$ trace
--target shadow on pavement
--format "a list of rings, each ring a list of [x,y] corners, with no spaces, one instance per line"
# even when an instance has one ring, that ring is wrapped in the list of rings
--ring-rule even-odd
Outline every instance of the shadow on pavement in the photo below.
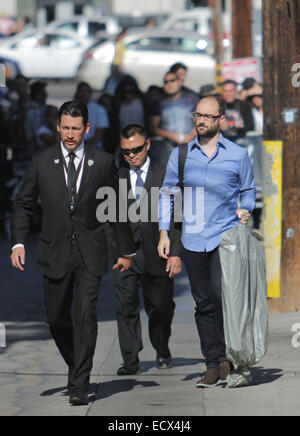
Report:
[[[206,362],[202,359],[197,359],[180,357],[176,357],[172,359],[172,368],[184,367],[189,366],[197,365]],[[141,365],[141,368],[143,372],[147,372],[149,370],[153,368],[156,368],[156,364],[155,360],[151,361],[143,361]],[[160,370],[163,372],[164,374],[164,370]]]
[[[98,385],[96,395],[96,401],[113,396],[113,395],[122,393],[123,392],[127,392],[133,390],[136,386],[140,386],[144,388],[150,388],[159,386],[159,384],[153,381],[147,381],[131,379],[125,379],[123,378],[119,380],[113,380],[105,382],[100,382]]]

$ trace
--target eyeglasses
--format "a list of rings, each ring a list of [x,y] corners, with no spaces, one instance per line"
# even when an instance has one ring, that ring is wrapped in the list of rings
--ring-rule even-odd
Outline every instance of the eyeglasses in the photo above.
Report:
[[[164,80],[164,84],[167,84],[171,82],[172,83],[176,81],[178,81],[178,79],[177,79],[173,78],[175,79]]]
[[[146,145],[147,143],[147,138],[145,142],[143,145],[134,148],[128,149],[127,148],[125,149],[121,148],[121,154],[124,156],[128,156],[132,153],[135,154],[135,155],[140,153]]]
[[[206,121],[214,121],[222,116],[223,115],[215,115],[207,114],[203,114],[196,112],[194,112],[193,115],[194,119],[199,119],[203,118]]]

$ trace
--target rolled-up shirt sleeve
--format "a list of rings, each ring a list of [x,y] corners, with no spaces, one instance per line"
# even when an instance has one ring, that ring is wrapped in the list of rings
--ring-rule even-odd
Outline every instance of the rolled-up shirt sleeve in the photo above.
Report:
[[[241,162],[240,169],[240,174],[239,178],[240,186],[240,208],[248,210],[251,213],[255,207],[256,199],[256,189],[252,166],[250,159],[247,152],[245,152],[244,156]]]

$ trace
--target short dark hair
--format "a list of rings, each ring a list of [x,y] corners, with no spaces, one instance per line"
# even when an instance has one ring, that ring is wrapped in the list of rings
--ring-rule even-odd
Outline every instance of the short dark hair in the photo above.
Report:
[[[30,97],[33,99],[35,99],[38,94],[45,92],[45,88],[47,87],[47,83],[39,80],[34,82],[30,85]]]
[[[59,123],[61,120],[62,115],[68,115],[72,117],[82,117],[83,119],[83,123],[86,127],[87,123],[88,125],[89,115],[87,106],[84,103],[74,100],[66,102],[60,107],[59,112]]]
[[[92,92],[92,89],[90,85],[86,82],[81,82],[79,83],[78,83],[76,91],[76,93],[82,89],[80,88],[86,88],[90,91],[88,92]]]
[[[178,73],[176,72],[180,69],[185,69],[183,70],[188,71],[188,67],[182,63],[178,63],[180,62],[173,64],[170,68],[170,72]]]
[[[200,101],[204,100],[205,99],[213,99],[218,103],[219,109],[219,115],[225,115],[226,109],[226,105],[225,101],[221,95],[211,95],[209,96],[205,96],[200,99]]]
[[[165,73],[164,78],[164,79],[169,75],[171,74],[177,77],[178,79],[177,73],[173,71],[169,70]]]
[[[147,134],[145,129],[142,125],[138,124],[129,124],[124,127],[121,132],[121,138],[129,139],[130,138],[136,134],[137,134],[147,139]]]
[[[228,79],[224,81],[224,83],[223,81],[221,85],[224,86],[229,84],[233,84],[236,88],[238,84],[236,81],[235,81],[231,79]]]

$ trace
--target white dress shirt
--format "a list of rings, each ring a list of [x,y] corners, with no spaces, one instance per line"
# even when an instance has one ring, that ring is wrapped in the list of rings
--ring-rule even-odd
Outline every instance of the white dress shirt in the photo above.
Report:
[[[82,160],[82,163],[80,171],[78,176],[76,188],[77,188],[77,194],[78,192],[80,187],[83,171],[85,158],[84,149],[84,143],[82,143],[74,152],[75,156],[74,160],[74,164],[77,171],[79,164]],[[62,153],[65,159],[66,167],[68,167],[69,161],[69,155],[70,151],[65,148],[63,144],[64,143],[61,143],[61,147]],[[64,165],[64,170],[66,182],[66,186],[68,183],[68,175],[65,167]]]
[[[131,183],[132,191],[135,197],[136,197],[136,192],[135,192],[137,177],[136,170],[139,169],[142,171],[141,176],[142,179],[144,183],[145,183],[148,171],[150,164],[150,159],[148,156],[147,159],[145,163],[139,168],[135,168],[131,167],[130,170],[130,179]]]

